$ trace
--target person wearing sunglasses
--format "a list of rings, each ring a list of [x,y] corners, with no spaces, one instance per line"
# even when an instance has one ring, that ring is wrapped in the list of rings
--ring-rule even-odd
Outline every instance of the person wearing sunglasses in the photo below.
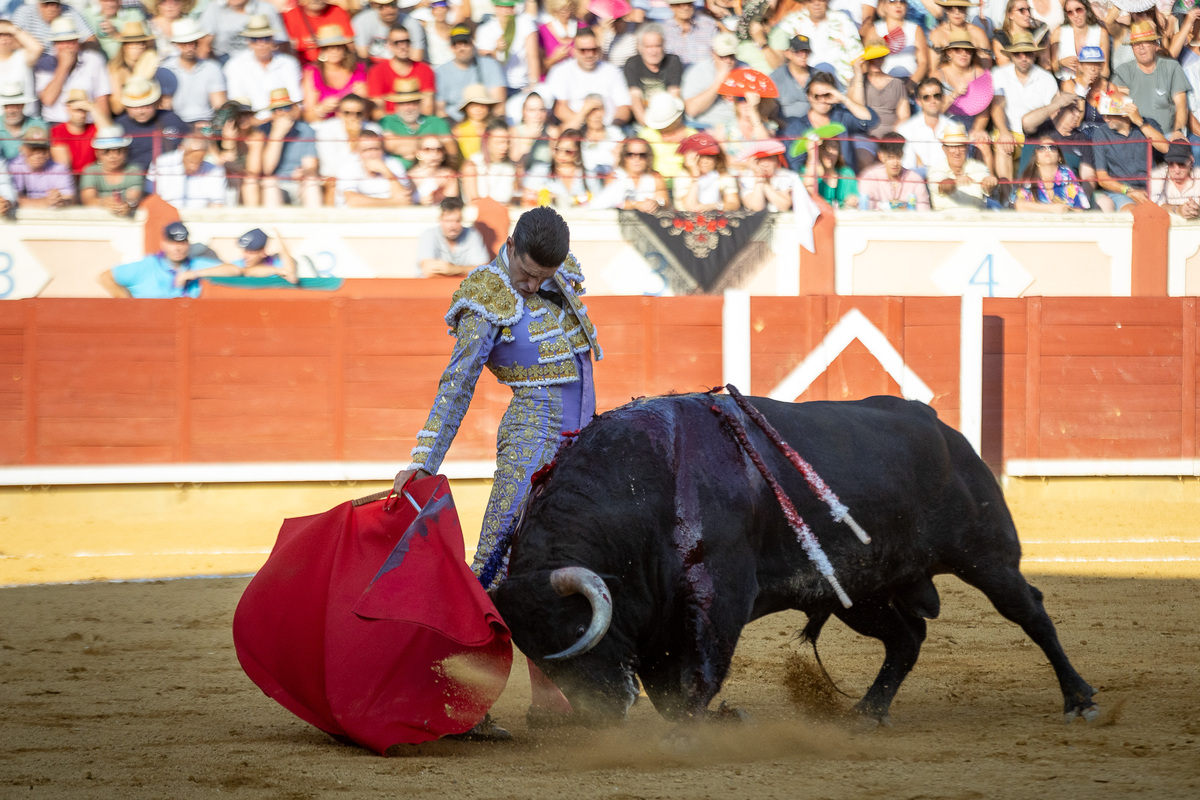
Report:
[[[918,112],[898,125],[895,130],[905,137],[904,166],[910,169],[926,168],[942,160],[941,142],[945,137],[947,128],[952,122],[942,111],[945,89],[937,77],[929,77],[919,82],[915,95]]]
[[[367,73],[367,96],[377,103],[377,114],[393,114],[397,108],[395,102],[386,98],[393,94],[397,81],[416,81],[417,90],[420,95],[418,108],[421,115],[431,116],[435,109],[434,100],[436,81],[433,69],[427,64],[421,61],[414,45],[418,40],[404,24],[397,22],[388,32],[386,39],[390,57],[384,59],[375,59]],[[420,41],[424,42],[423,33]]]
[[[610,208],[639,210],[645,213],[652,213],[666,206],[669,200],[669,194],[665,179],[654,168],[654,154],[649,142],[644,139],[634,137],[625,140],[621,145],[617,167],[612,177],[592,204],[593,208]]]
[[[582,131],[575,129],[563,130],[553,145],[552,161],[549,166],[535,165],[530,168],[522,183],[523,201],[526,206],[551,205],[561,208],[569,208],[590,206],[592,199],[597,196],[602,188],[599,181],[585,170],[582,155]]]
[[[811,130],[835,123],[843,125],[847,132],[839,137],[845,163],[853,169],[859,160],[855,145],[854,136],[865,140],[869,130],[879,124],[878,115],[864,104],[862,84],[857,81],[850,93],[844,94],[837,87],[836,77],[827,72],[813,72],[806,90],[810,105],[809,114],[788,120],[779,138],[786,143],[804,138]],[[802,148],[800,152],[788,155],[788,166],[795,171],[800,172],[807,160],[807,150]],[[861,158],[864,164],[874,162],[874,156],[868,153]],[[856,60],[857,69],[861,74],[862,62]]]
[[[1083,211],[1091,207],[1084,190],[1074,172],[1064,163],[1057,144],[1047,136],[1034,140],[1035,158],[1021,175],[1014,206],[1016,210],[1024,212],[1061,214],[1073,211]]]
[[[989,205],[989,197],[999,183],[982,161],[969,157],[970,142],[966,128],[958,123],[952,123],[947,127],[942,143],[942,157],[940,162],[930,167],[927,176],[932,208],[937,211],[960,208],[981,209],[992,207],[999,208],[999,204]]]
[[[393,33],[398,29],[405,31],[410,41],[407,56],[417,61],[423,60],[426,43],[425,33],[420,21],[400,8],[400,0],[371,0],[351,19],[358,56],[368,63],[374,60],[387,61],[395,55],[392,43]]]
[[[973,10],[977,9],[979,4],[973,0],[936,0],[937,6],[944,15],[942,20],[928,35],[928,43],[933,52],[933,62],[937,61],[937,54],[943,52],[950,42],[962,40],[973,44],[980,54],[984,67],[990,68],[992,64],[989,39],[981,25],[970,23],[969,16]]]
[[[311,124],[316,133],[316,147],[318,155],[320,172],[323,177],[331,177],[337,175],[346,163],[357,160],[355,153],[360,136],[367,132],[381,134],[381,129],[379,125],[371,121],[371,102],[355,93],[341,98],[333,117]]]
[[[604,108],[604,125],[624,126],[632,119],[631,97],[623,72],[601,58],[599,43],[594,33],[586,29],[578,33],[574,41],[574,58],[562,62],[550,70],[545,83],[546,91],[555,98],[554,113],[565,128],[583,128],[591,111],[598,106]]]
[[[1050,70],[1052,66],[1048,50],[1043,47],[1048,42],[1050,29],[1032,15],[1031,0],[1008,0],[1005,10],[1002,26],[993,32],[992,47],[996,66],[1000,67],[1012,64],[1012,46],[1017,39],[1027,37],[1032,41],[1043,45],[1042,49],[1026,52],[1035,52],[1035,60],[1043,69]]]

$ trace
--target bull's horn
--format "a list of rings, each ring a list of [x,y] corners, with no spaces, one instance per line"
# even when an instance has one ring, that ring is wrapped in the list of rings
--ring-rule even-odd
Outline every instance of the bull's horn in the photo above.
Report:
[[[576,593],[584,595],[590,603],[592,611],[592,618],[588,629],[576,643],[567,649],[558,653],[546,656],[547,661],[572,658],[583,654],[595,647],[607,632],[612,618],[612,600],[607,586],[600,576],[588,569],[581,567],[565,567],[554,570],[550,576],[550,584],[558,594],[565,597]]]

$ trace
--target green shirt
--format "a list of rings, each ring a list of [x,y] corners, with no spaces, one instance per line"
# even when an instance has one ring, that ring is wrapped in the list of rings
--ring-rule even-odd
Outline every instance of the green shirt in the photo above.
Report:
[[[434,116],[421,116],[416,127],[411,127],[396,114],[390,114],[382,118],[379,124],[384,132],[404,137],[418,137],[427,135],[442,136],[450,136],[451,130],[447,120]],[[416,163],[414,159],[400,158],[407,170]]]
[[[102,199],[117,194],[123,194],[128,189],[133,188],[142,189],[144,181],[141,169],[136,165],[125,165],[122,181],[118,184],[111,184],[105,179],[103,168],[96,162],[84,168],[79,184],[80,192],[89,188],[96,190]]]
[[[858,196],[856,177],[854,171],[847,167],[843,167],[837,172],[839,180],[835,186],[830,186],[823,179],[817,182],[819,196],[835,208],[843,208],[846,198]]]
[[[27,117],[22,125],[19,133],[15,135],[11,134],[6,126],[0,124],[0,153],[6,161],[11,161],[19,155],[23,135],[32,127],[38,127],[48,131],[49,127],[42,119],[34,117]]]

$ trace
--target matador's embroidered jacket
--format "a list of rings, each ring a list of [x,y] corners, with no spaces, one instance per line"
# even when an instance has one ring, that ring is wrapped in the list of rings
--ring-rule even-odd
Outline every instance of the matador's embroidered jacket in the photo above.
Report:
[[[519,512],[533,473],[553,459],[564,431],[578,430],[592,418],[595,408],[591,358],[602,359],[594,327],[580,298],[583,293],[581,267],[571,254],[553,277],[554,288],[563,297],[562,308],[539,295],[523,298],[509,281],[506,247],[493,262],[474,269],[457,289],[445,319],[457,341],[449,365],[442,375],[433,408],[412,452],[412,465],[436,473],[469,406],[477,380],[485,364],[500,382],[512,388],[513,399],[501,421],[497,442],[497,468],[472,569],[479,574],[496,544],[497,537],[509,527]]]

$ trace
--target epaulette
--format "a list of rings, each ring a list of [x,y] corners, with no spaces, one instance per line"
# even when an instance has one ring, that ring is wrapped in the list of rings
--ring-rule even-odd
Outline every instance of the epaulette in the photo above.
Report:
[[[580,263],[573,253],[569,252],[559,271],[559,275],[568,281],[572,289],[577,296],[583,295],[586,291],[583,286],[584,277]]]
[[[478,267],[470,272],[453,295],[451,305],[444,319],[453,333],[460,315],[466,308],[478,314],[492,324],[501,327],[516,324],[524,312],[524,302],[512,287],[507,274],[493,262]]]

